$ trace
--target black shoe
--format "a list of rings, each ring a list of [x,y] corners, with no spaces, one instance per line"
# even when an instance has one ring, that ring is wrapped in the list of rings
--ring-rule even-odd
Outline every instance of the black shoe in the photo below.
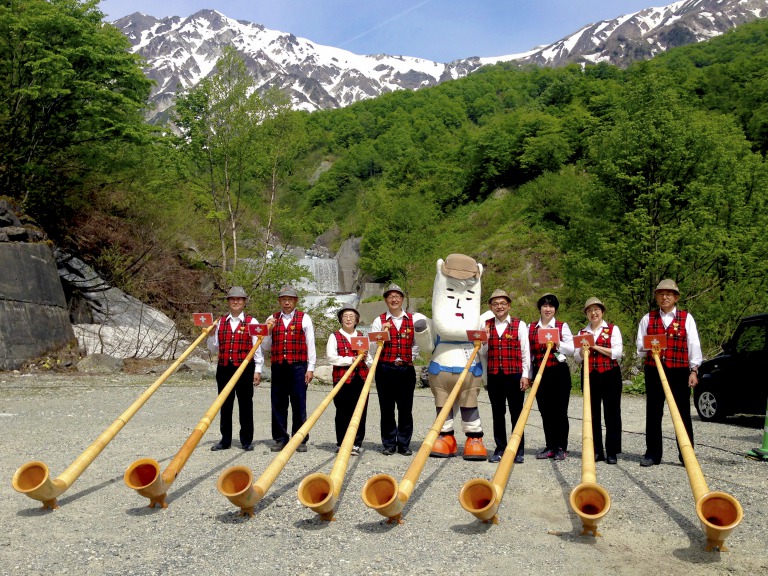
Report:
[[[396,449],[393,447],[384,447],[383,451],[382,449],[382,454],[387,456],[392,455],[395,453]]]
[[[520,464],[524,463],[524,455],[522,454],[516,454],[514,461],[515,464]]]
[[[253,442],[242,445],[244,451],[253,451],[255,447],[255,445]]]
[[[399,454],[406,456],[408,456],[412,455],[412,450],[408,447],[399,447],[397,450]]]
[[[296,452],[300,452],[304,453],[307,452],[307,445],[306,443],[302,443],[297,447]]]
[[[283,450],[284,447],[285,449],[286,443],[275,442],[271,447],[270,450],[273,452],[279,452]]]
[[[595,454],[595,462],[598,462],[605,461],[605,456],[602,454]]]
[[[211,451],[216,451],[229,449],[230,445],[224,443],[220,441],[220,442],[216,444],[211,447]]]
[[[641,461],[640,462],[640,466],[643,467],[648,467],[659,464],[650,457],[643,457]]]
[[[502,454],[493,453],[488,459],[488,462],[493,463],[500,463],[502,458]]]
[[[610,455],[605,459],[606,463],[610,465],[614,465],[617,464],[617,457],[614,455]]]

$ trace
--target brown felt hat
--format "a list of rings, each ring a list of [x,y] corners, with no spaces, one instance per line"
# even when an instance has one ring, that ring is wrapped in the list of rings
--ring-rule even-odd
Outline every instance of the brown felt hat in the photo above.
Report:
[[[480,278],[480,270],[476,261],[472,258],[466,255],[460,254],[450,254],[445,260],[442,265],[441,270],[444,275],[454,278],[462,280],[468,279],[473,277]]]
[[[675,292],[679,295],[680,293],[679,289],[675,281],[671,279],[662,279],[657,286],[654,292],[662,290],[669,290]]]
[[[487,301],[489,306],[493,300],[497,298],[503,298],[507,300],[507,302],[511,304],[511,299],[507,293],[507,292],[501,289],[495,289]]]
[[[599,306],[604,313],[606,308],[604,304],[596,297],[590,297],[585,303],[583,308],[583,312],[586,313],[586,311],[590,306],[595,305]]]

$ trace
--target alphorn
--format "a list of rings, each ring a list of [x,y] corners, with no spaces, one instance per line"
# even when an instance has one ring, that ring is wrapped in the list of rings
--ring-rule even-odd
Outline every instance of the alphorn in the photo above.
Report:
[[[330,475],[319,472],[308,475],[303,479],[298,488],[298,499],[305,506],[320,515],[321,520],[330,521],[334,519],[334,509],[339,496],[346,473],[351,452],[355,438],[368,398],[370,388],[383,347],[383,342],[379,340],[375,356],[352,416],[333,466]]]
[[[136,461],[127,468],[124,474],[125,484],[150,500],[148,507],[153,509],[156,505],[162,508],[167,508],[166,497],[167,491],[181,471],[238,381],[240,377],[255,354],[264,337],[260,336],[227,384],[222,390],[161,476],[159,463],[155,460],[150,458],[143,458]]]
[[[497,514],[512,470],[514,466],[514,458],[517,452],[545,367],[554,343],[551,341],[546,343],[547,347],[542,361],[527,398],[522,409],[492,481],[481,478],[472,479],[466,482],[459,493],[459,501],[462,507],[484,523],[498,524],[498,518]]]
[[[609,494],[596,480],[596,469],[592,427],[591,392],[589,374],[589,357],[590,353],[589,344],[582,346],[583,362],[583,413],[582,436],[582,471],[581,482],[571,491],[569,499],[571,507],[580,518],[582,523],[582,535],[591,532],[595,538],[600,536],[597,527],[598,522],[610,510],[611,500]]]
[[[42,461],[32,461],[21,466],[13,476],[12,485],[17,491],[43,503],[43,509],[58,509],[57,498],[68,489],[151,396],[209,334],[218,323],[214,322],[211,326],[207,327],[202,333],[156,381],[75,460],[59,477],[51,480],[48,467]]]
[[[658,343],[651,348],[674,426],[676,437],[683,459],[695,503],[697,516],[707,539],[705,550],[711,551],[716,548],[720,551],[728,551],[725,540],[742,520],[743,510],[739,502],[732,496],[721,491],[710,492],[697,459],[673,396],[660,359],[660,347]]]
[[[385,474],[379,474],[372,477],[365,484],[362,491],[362,499],[365,504],[387,518],[387,523],[402,523],[402,511],[413,491],[427,459],[430,454],[441,429],[453,407],[466,377],[481,346],[481,341],[475,341],[473,350],[469,357],[467,363],[449,396],[399,485],[392,476]]]
[[[252,470],[244,466],[233,466],[224,471],[220,476],[217,482],[217,490],[233,504],[241,509],[240,515],[255,516],[254,508],[263,498],[296,450],[306,437],[308,433],[344,385],[366,353],[365,349],[361,350],[356,358],[337,384],[333,389],[313,412],[261,475],[254,484]]]

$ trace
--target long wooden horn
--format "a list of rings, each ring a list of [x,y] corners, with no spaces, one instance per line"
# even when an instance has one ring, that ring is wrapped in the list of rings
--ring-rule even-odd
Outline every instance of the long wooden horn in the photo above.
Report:
[[[365,504],[387,518],[389,523],[401,523],[402,511],[412,492],[442,427],[453,407],[466,377],[481,346],[481,341],[475,341],[473,350],[466,365],[449,396],[399,485],[392,476],[385,474],[379,474],[372,477],[365,484],[362,491],[362,498]]]
[[[167,508],[166,495],[171,485],[179,474],[221,408],[227,398],[236,385],[240,377],[255,354],[264,337],[260,336],[227,384],[222,390],[161,476],[160,465],[156,460],[149,458],[143,458],[136,461],[127,468],[124,476],[124,480],[127,486],[135,490],[141,495],[150,499],[149,508],[157,506]]]
[[[611,500],[609,494],[596,480],[596,470],[592,426],[591,401],[591,392],[589,374],[589,357],[590,353],[589,344],[582,346],[583,362],[583,414],[582,437],[582,473],[581,482],[572,490],[569,500],[572,508],[580,518],[582,522],[582,535],[590,532],[596,537],[600,536],[597,527],[597,522],[610,510]]]
[[[697,459],[673,396],[661,362],[659,345],[655,344],[651,350],[656,364],[671,416],[673,420],[677,440],[683,459],[696,507],[696,511],[707,540],[705,550],[717,549],[721,551],[728,551],[725,540],[741,521],[743,517],[743,510],[739,502],[732,496],[723,492],[710,492],[702,471]]]
[[[334,519],[334,509],[341,490],[355,438],[368,398],[371,385],[380,356],[383,349],[383,342],[378,342],[377,350],[345,435],[331,471],[330,475],[319,472],[308,475],[303,479],[298,488],[298,499],[304,505],[320,515],[322,520],[330,521]]]
[[[209,334],[217,324],[218,320],[205,329],[202,333],[156,381],[124,412],[58,477],[51,481],[48,467],[42,461],[32,461],[21,466],[13,476],[12,485],[17,491],[43,503],[43,509],[58,509],[57,498],[71,486],[141,407],[192,352]]]
[[[500,505],[512,470],[514,466],[514,458],[517,452],[545,367],[554,343],[548,342],[544,356],[530,391],[522,409],[492,481],[481,478],[472,479],[466,482],[459,493],[459,502],[463,508],[485,523],[491,522],[497,525],[498,521],[497,513]]]
[[[217,490],[233,504],[241,509],[240,515],[253,516],[255,507],[263,498],[295,452],[319,418],[353,373],[360,361],[364,358],[366,351],[360,350],[357,357],[333,389],[313,412],[261,475],[254,484],[253,474],[250,468],[243,466],[233,466],[224,471],[220,476],[217,482]]]

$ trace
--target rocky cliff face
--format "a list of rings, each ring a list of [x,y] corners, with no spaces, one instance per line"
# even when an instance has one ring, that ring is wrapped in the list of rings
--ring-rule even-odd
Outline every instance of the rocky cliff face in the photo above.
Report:
[[[202,10],[187,18],[173,17],[159,19],[138,13],[117,20],[114,25],[124,32],[132,44],[132,50],[147,60],[147,75],[158,83],[151,96],[153,118],[160,120],[172,104],[177,90],[190,88],[211,73],[225,46],[234,46],[244,59],[260,90],[276,85],[288,93],[296,109],[313,110],[341,107],[394,90],[422,88],[465,76],[483,65],[503,61],[555,66],[577,63],[606,62],[621,66],[651,57],[670,48],[709,39],[746,22],[768,16],[768,0],[684,0],[659,8],[651,8],[585,26],[577,32],[549,45],[535,48],[525,53],[485,58],[470,57],[445,64],[407,56],[359,55],[336,48],[320,45],[292,34],[267,29],[259,24],[234,20],[214,10]]]
[[[44,235],[38,230],[24,226],[7,203],[0,201],[0,300],[0,370],[12,370],[20,368],[28,360],[70,344],[76,344],[73,328],[70,322],[66,299],[57,271],[56,263],[51,248],[44,240]]]

